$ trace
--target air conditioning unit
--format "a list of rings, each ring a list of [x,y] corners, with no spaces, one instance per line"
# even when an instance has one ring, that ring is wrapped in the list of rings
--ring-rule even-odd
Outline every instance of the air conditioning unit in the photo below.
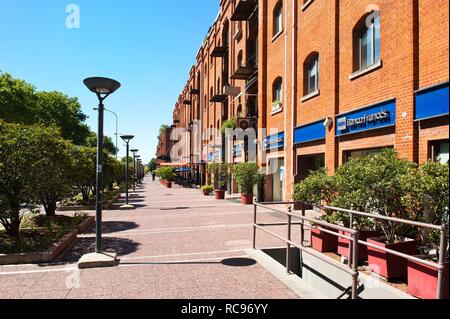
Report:
[[[251,118],[238,118],[237,121],[237,127],[245,131],[247,129],[252,127],[253,123],[253,119]]]

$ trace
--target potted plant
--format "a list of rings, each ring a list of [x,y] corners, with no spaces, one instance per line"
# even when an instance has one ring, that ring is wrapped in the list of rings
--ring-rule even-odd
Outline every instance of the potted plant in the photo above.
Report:
[[[405,217],[405,212],[401,202],[401,196],[403,191],[400,179],[414,164],[410,162],[398,159],[396,151],[390,149],[386,149],[377,154],[351,160],[337,170],[335,177],[336,181],[336,188],[339,195],[334,201],[333,206],[341,207],[391,217]],[[416,242],[407,237],[409,229],[405,229],[404,225],[390,222],[381,222],[355,215],[354,220],[360,233],[360,240],[369,242],[374,245],[400,251],[407,254],[414,252]],[[360,261],[368,261],[371,270],[387,278],[392,278],[406,275],[406,260],[383,252],[379,249],[368,247],[360,244],[358,251]],[[338,253],[347,257],[349,253],[349,240],[339,237]],[[339,213],[342,223],[351,229],[356,225],[350,225],[348,213]]]
[[[260,178],[259,169],[257,164],[248,162],[249,163],[240,163],[235,165],[234,170],[234,175],[240,191],[241,193],[241,201],[243,205],[253,204],[254,188],[257,184]]]
[[[169,167],[160,167],[156,172],[156,174],[159,178],[160,176],[160,183],[166,187],[168,188],[172,188],[172,182],[175,176],[175,174],[173,168]]]
[[[365,189],[359,190],[365,200],[364,211],[382,216],[408,219],[407,213],[402,201],[402,197],[405,192],[402,182],[402,178],[415,168],[415,164],[398,158],[396,151],[387,149],[382,152],[362,159],[358,168],[363,173],[365,180]],[[415,240],[414,228],[408,227],[403,224],[389,221],[377,220],[376,224],[377,228],[381,230],[382,235],[368,238],[366,242],[379,247],[396,251],[409,255],[415,255],[417,252],[417,244]],[[406,278],[407,274],[407,259],[387,253],[383,250],[372,247],[367,247],[369,267],[371,271],[387,279],[400,278]]]
[[[333,201],[335,195],[334,178],[328,175],[324,168],[316,171],[311,171],[308,177],[294,186],[294,192],[293,197],[295,202],[309,205],[310,204],[321,204],[322,202],[329,203]],[[338,236],[328,233],[313,227],[311,229],[311,242],[312,248],[320,252],[337,252]],[[319,219],[333,224],[337,222],[336,215],[332,211],[324,210],[322,215]]]
[[[208,170],[212,175],[213,180],[215,189],[215,197],[217,200],[221,200],[225,199],[225,191],[228,179],[229,179],[230,175],[229,171],[230,169],[230,165],[223,163],[216,163],[214,162],[208,165]]]
[[[209,196],[210,194],[214,189],[214,187],[210,185],[205,185],[201,187],[202,191],[205,196]]]
[[[422,222],[438,225],[446,224],[448,228],[449,216],[449,166],[446,164],[427,162],[416,170],[411,170],[411,172],[405,176],[402,182],[408,193],[402,199],[412,219]],[[432,299],[436,298],[438,279],[438,270],[414,261],[408,261],[408,293],[416,297],[424,299]],[[418,234],[417,239],[419,243],[420,258],[438,262],[439,258],[440,232],[422,228]],[[446,254],[444,257],[444,297],[449,298],[449,254],[447,245]]]
[[[223,122],[221,128],[222,133],[224,133],[225,134],[228,129],[230,129],[232,130],[236,128],[237,124],[237,122],[235,118],[230,118],[232,119],[228,119],[224,121]]]

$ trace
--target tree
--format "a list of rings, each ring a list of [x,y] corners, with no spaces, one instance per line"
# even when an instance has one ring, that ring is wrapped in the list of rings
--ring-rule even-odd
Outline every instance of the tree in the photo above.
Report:
[[[83,145],[89,135],[89,127],[83,122],[88,118],[81,110],[81,106],[77,98],[71,98],[59,92],[37,92],[34,86],[24,81],[13,78],[10,74],[4,73],[0,73],[0,117],[7,122],[29,125],[38,124],[57,127],[60,131],[63,138],[71,141],[77,145]]]
[[[82,113],[80,104],[77,98],[71,98],[59,92],[53,91],[55,92],[40,92],[36,93],[38,112],[38,122],[43,124],[52,125],[60,128],[62,137],[65,139],[70,140],[76,145],[83,145],[90,134],[88,126],[84,122],[88,117]]]
[[[73,172],[77,169],[74,165],[73,157],[75,152],[75,148],[71,142],[63,139],[53,132],[44,129],[41,133],[45,138],[41,143],[41,149],[35,158],[36,176],[35,184],[34,188],[48,216],[55,216],[58,202],[63,200],[73,193],[72,181]]]
[[[38,111],[35,94],[35,88],[30,84],[24,81],[13,78],[9,73],[0,73],[0,118],[9,123],[15,123],[32,124],[37,122],[38,118]]]
[[[110,154],[116,155],[116,150],[117,150],[111,138],[107,136],[104,136],[104,150],[105,150]],[[98,147],[97,146],[97,134],[93,132],[90,132],[85,141],[84,146],[94,148]]]
[[[151,172],[155,171],[157,167],[157,160],[154,158],[152,158],[152,159],[148,165],[148,170]]]
[[[46,141],[50,135],[58,133],[53,130],[35,126],[27,126],[16,124],[7,124],[0,120],[0,199],[1,203],[0,218],[0,222],[4,227],[7,234],[16,238],[20,235],[19,230],[22,217],[21,212],[22,204],[30,208],[40,200],[35,187],[41,173],[39,171],[45,163],[40,157],[43,145],[46,145]],[[46,165],[50,165],[47,161]]]
[[[96,164],[96,149],[87,147],[80,147],[74,154],[74,169],[72,177],[73,184],[79,191],[82,195],[84,201],[89,201],[90,194],[94,193],[96,182],[96,172],[95,168]]]

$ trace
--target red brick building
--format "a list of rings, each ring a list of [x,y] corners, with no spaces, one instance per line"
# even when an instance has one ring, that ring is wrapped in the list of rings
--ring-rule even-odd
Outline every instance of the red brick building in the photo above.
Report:
[[[188,129],[193,120],[199,120],[202,133],[202,154],[184,154],[203,184],[207,181],[205,167],[212,160],[227,160],[221,136],[211,136],[207,129],[220,129],[225,120],[234,118],[239,127],[255,127],[268,129],[258,133],[258,162],[266,173],[264,195],[266,201],[289,200],[292,194],[293,184],[305,178],[311,170],[325,167],[330,174],[351,157],[364,156],[388,147],[395,148],[401,157],[421,163],[428,160],[449,161],[449,94],[449,46],[448,18],[449,1],[443,0],[370,1],[364,0],[221,0],[219,16],[211,27],[197,56],[197,63],[191,70],[187,84],[175,108],[174,117],[176,126]],[[235,140],[231,160],[235,162],[248,160],[249,142]],[[229,187],[236,192],[235,185]]]

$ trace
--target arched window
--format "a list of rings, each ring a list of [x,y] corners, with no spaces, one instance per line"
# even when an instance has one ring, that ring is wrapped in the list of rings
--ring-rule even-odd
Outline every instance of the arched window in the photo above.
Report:
[[[272,88],[273,88],[272,99],[272,112],[276,112],[282,109],[283,95],[283,88],[282,79],[283,78],[279,77],[274,81]]]
[[[283,26],[283,6],[282,1],[279,1],[276,5],[273,12],[273,36],[275,36],[282,32]]]
[[[310,54],[307,58],[304,63],[304,95],[308,95],[319,91],[319,54],[316,52]]]
[[[360,19],[353,31],[353,41],[354,71],[364,69],[380,61],[380,15],[379,11],[373,11]]]
[[[237,60],[238,68],[243,67],[244,67],[243,60],[243,53],[241,49],[238,54]]]

